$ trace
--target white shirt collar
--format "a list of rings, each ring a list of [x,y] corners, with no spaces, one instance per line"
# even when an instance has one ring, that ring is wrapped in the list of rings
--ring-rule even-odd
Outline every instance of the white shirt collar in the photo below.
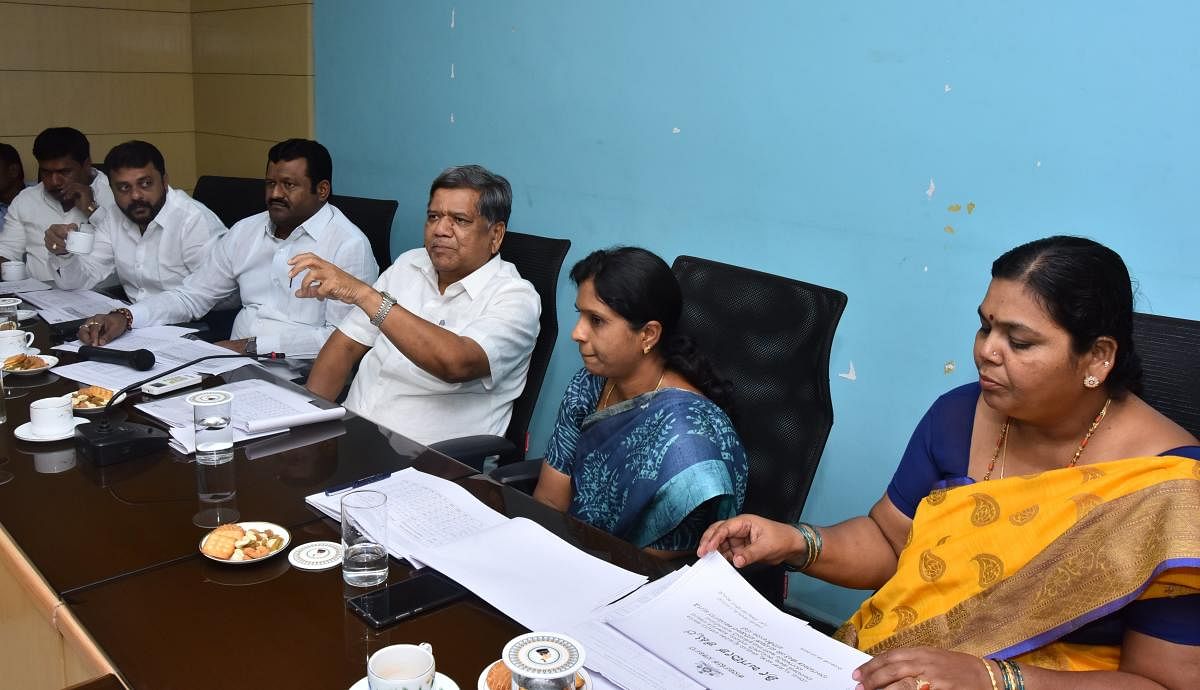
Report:
[[[316,212],[302,223],[289,235],[289,239],[295,237],[298,232],[306,233],[315,240],[319,240],[321,236],[334,218],[333,209],[329,203],[324,203]],[[274,238],[275,225],[267,214],[266,233]]]
[[[461,285],[463,289],[471,299],[476,299],[487,285],[500,269],[502,260],[498,253],[482,266],[463,278],[447,286],[447,292],[455,285]],[[437,290],[439,284],[438,277],[427,252],[414,255],[411,265],[422,273],[427,282]]]

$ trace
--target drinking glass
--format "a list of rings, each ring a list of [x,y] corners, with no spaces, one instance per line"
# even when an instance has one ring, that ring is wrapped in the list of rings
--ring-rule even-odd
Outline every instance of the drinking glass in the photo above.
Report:
[[[18,310],[22,300],[16,298],[0,298],[0,330],[14,330],[19,328]]]
[[[235,463],[227,462],[217,465],[196,462],[198,511],[193,517],[193,524],[199,527],[211,529],[223,524],[237,522],[241,517],[236,505],[236,486]]]
[[[355,490],[343,496],[340,503],[341,513],[343,557],[343,577],[346,583],[358,587],[375,586],[385,581],[388,575],[387,532],[387,496],[381,492],[372,490]]]
[[[7,420],[5,404],[5,399],[7,396],[4,384],[4,376],[2,368],[0,368],[0,424],[4,424]]]
[[[196,461],[201,464],[214,465],[229,462],[233,457],[233,428],[231,424],[232,394],[226,391],[216,390],[205,390],[188,395],[185,400],[192,406],[194,414]]]

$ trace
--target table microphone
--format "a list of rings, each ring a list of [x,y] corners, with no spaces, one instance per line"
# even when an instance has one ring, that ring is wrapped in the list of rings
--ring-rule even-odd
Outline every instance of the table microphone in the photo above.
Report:
[[[78,351],[79,359],[103,362],[127,366],[140,371],[146,371],[153,368],[156,360],[153,352],[146,349],[140,349],[129,351],[86,345],[81,345]]]
[[[157,427],[125,421],[114,424],[109,418],[110,412],[125,394],[147,383],[206,360],[226,358],[245,358],[253,360],[287,358],[284,353],[273,352],[257,354],[224,354],[203,356],[138,381],[114,392],[95,423],[77,425],[75,432],[76,449],[96,466],[104,466],[156,451],[166,447],[170,438],[168,434]],[[135,355],[139,352],[145,352],[153,361],[153,353],[146,350],[129,352],[108,350],[83,346],[80,351],[86,348],[126,355]]]

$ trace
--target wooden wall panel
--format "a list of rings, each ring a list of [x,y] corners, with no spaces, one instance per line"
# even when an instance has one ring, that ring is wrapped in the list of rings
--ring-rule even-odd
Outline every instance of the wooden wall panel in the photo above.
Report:
[[[186,13],[103,9],[4,3],[0,5],[0,26],[4,26],[4,40],[0,42],[0,64],[6,70],[151,72],[192,72],[191,15]]]
[[[195,13],[192,19],[194,69],[196,73],[312,75],[311,5],[306,4]]]
[[[276,141],[291,137],[308,137],[312,128],[312,114],[306,105],[312,101],[312,77],[241,74],[196,74],[194,78],[195,96],[195,131],[211,134],[219,134]]]
[[[192,10],[190,0],[25,0],[24,4],[35,4],[49,6],[81,7],[92,8],[137,10],[167,12],[188,13]]]
[[[17,72],[0,72],[0,113],[4,113],[4,130],[11,135],[35,135],[46,127],[64,125],[95,132],[189,132],[195,129],[194,91],[191,74],[147,73]]]
[[[271,7],[297,5],[311,6],[311,0],[303,0],[299,1],[291,0],[192,0],[191,9],[194,13],[240,9],[256,7]]]
[[[265,172],[267,150],[275,142],[211,134],[196,133],[196,165],[200,174],[224,175],[246,177],[262,177]]]

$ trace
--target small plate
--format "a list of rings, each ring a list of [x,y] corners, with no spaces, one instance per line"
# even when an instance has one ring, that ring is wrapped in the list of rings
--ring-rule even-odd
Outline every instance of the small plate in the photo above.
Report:
[[[20,425],[14,431],[14,435],[21,440],[35,442],[45,442],[58,441],[68,439],[74,437],[74,427],[85,423],[89,423],[90,420],[74,417],[74,424],[71,429],[54,436],[43,436],[37,435],[32,432],[32,423],[28,422]]]
[[[4,373],[14,375],[34,375],[42,373],[46,371],[52,367],[57,365],[59,361],[57,357],[49,355],[42,355],[41,357],[46,363],[44,366],[32,369],[20,369],[16,370],[4,368]]]
[[[477,690],[488,690],[487,679],[487,675],[494,665],[502,663],[502,660],[498,660],[485,666],[478,679],[477,686]],[[583,681],[582,690],[593,690],[594,686],[586,669],[581,669],[576,673]],[[351,690],[358,690],[356,688]]]
[[[37,311],[30,309],[17,309],[17,316],[19,321],[27,321],[33,319],[37,317]]]
[[[274,557],[286,551],[291,541],[290,531],[274,523],[257,521],[243,521],[236,524],[244,529],[254,529],[259,531],[272,530],[275,534],[283,537],[283,543],[279,548],[267,555],[260,558],[238,561],[232,561],[213,557],[201,551],[202,555],[210,560],[219,563],[238,566],[259,563]],[[211,531],[198,543],[198,549],[202,548]]]
[[[440,672],[435,672],[433,690],[459,690],[459,686],[450,678]],[[352,685],[348,690],[369,690],[369,678],[365,676]]]
[[[102,413],[105,409],[105,405],[100,407],[88,408],[73,407],[75,414],[94,415]],[[119,405],[124,402],[127,396],[125,393],[121,393],[112,404],[112,409],[115,409]],[[75,394],[67,394],[68,397]]]

